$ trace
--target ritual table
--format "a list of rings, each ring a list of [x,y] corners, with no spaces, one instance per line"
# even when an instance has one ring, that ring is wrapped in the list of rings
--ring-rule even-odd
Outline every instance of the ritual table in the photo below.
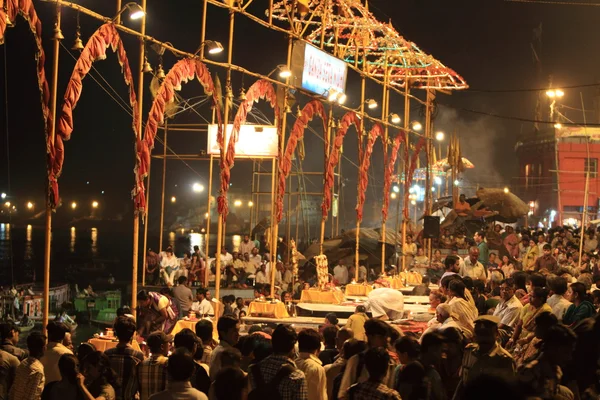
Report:
[[[302,291],[301,298],[300,302],[307,303],[335,304],[341,304],[344,300],[344,294],[340,291],[322,291],[318,289],[309,289]]]
[[[290,318],[286,308],[284,303],[279,301],[275,302],[276,303],[268,302],[252,301],[248,307],[248,315],[258,317],[270,317],[279,319]]]
[[[395,277],[389,277],[389,276],[382,279],[388,283],[390,288],[395,289],[401,289],[405,287],[401,278]]]
[[[190,319],[179,319],[170,334],[174,336],[175,335],[180,332],[184,329],[186,328],[190,329],[195,332],[195,327],[196,323],[201,319],[188,320]]]
[[[367,296],[373,289],[371,285],[357,284],[348,284],[345,288],[345,295],[348,296]]]
[[[104,352],[108,349],[116,347],[118,343],[118,341],[116,338],[113,340],[97,338],[93,338],[87,341],[97,349],[95,350]],[[141,351],[141,350],[137,341],[133,340],[130,344],[136,350]]]

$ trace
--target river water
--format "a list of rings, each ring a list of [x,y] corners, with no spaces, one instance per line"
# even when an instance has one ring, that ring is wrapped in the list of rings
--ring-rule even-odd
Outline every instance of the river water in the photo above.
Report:
[[[96,291],[121,289],[123,303],[128,303],[127,287],[131,284],[132,246],[132,238],[130,224],[116,222],[105,226],[95,227],[57,226],[53,228],[51,262],[51,286],[67,283],[74,288],[76,284],[81,289],[91,283]],[[0,223],[0,285],[6,288],[13,284],[22,284],[33,283],[36,288],[40,288],[43,280],[43,263],[45,232],[44,227],[37,225]],[[164,242],[173,246],[178,257],[195,244],[202,245],[199,235],[189,235],[177,237],[174,233],[165,233]],[[95,333],[99,332],[99,327],[83,324],[78,326],[73,338],[76,345],[88,339]],[[117,280],[114,286],[108,284],[109,273]],[[158,237],[149,236],[149,243],[158,243]],[[140,239],[140,266],[144,239]],[[24,348],[27,333],[20,336]],[[42,327],[36,326],[36,330]]]

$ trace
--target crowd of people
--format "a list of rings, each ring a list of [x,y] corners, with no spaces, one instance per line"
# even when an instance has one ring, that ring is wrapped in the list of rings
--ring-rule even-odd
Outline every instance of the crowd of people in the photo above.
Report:
[[[29,333],[26,349],[19,349],[19,328],[10,320],[0,326],[0,399],[204,399],[219,400],[258,399],[390,399],[423,400],[503,398],[576,399],[600,399],[600,319],[597,315],[600,301],[596,232],[585,231],[583,258],[578,259],[578,237],[564,227],[548,231],[517,230],[507,227],[496,232],[519,250],[498,258],[484,232],[477,232],[469,242],[468,255],[461,259],[454,250],[444,256],[438,251],[430,262],[415,241],[415,256],[409,266],[424,276],[423,283],[413,289],[413,294],[429,296],[431,310],[436,314],[419,334],[391,321],[397,317],[359,304],[344,326],[333,312],[327,315],[319,328],[296,329],[290,324],[266,325],[245,323],[248,299],[227,295],[215,302],[206,286],[190,289],[194,273],[170,275],[174,271],[162,270],[165,286],[158,291],[138,292],[138,311],[120,309],[113,328],[119,344],[101,353],[90,343],[84,343],[74,350],[67,325],[53,320],[47,327],[47,338],[38,332]],[[262,258],[253,279],[243,267],[233,267],[230,282],[255,282],[255,298],[268,296],[270,283],[258,281],[266,261]],[[277,263],[276,272],[281,268],[277,297],[288,303],[311,282],[309,278],[286,283],[286,268]],[[353,268],[338,264],[331,268],[332,284],[348,284],[353,277]],[[195,329],[178,330],[174,336],[169,334],[180,317],[196,315]],[[375,272],[359,269],[360,280],[370,281]],[[402,294],[392,289],[380,288],[394,293],[391,302],[402,303]],[[430,282],[439,286],[431,289]]]

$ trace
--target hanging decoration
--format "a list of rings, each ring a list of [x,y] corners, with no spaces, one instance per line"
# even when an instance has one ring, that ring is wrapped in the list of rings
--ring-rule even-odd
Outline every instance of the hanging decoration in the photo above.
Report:
[[[106,59],[106,52],[109,47],[116,53],[121,66],[125,82],[129,88],[129,102],[133,112],[132,127],[135,137],[139,137],[138,127],[140,118],[138,109],[132,74],[126,52],[120,37],[113,23],[106,23],[99,28],[90,38],[83,49],[75,65],[65,92],[61,113],[56,122],[56,135],[54,145],[48,137],[48,143],[50,164],[49,173],[49,181],[51,189],[51,200],[54,208],[59,203],[58,180],[62,171],[64,160],[64,141],[69,140],[74,129],[73,112],[83,91],[83,80],[91,69],[93,62]]]
[[[358,200],[356,208],[358,222],[362,222],[363,214],[363,210],[368,184],[368,171],[370,166],[371,156],[376,138],[382,138],[383,132],[381,125],[375,124],[369,133],[366,147],[364,151],[359,172],[358,195]]]
[[[416,166],[419,155],[426,143],[426,138],[422,137],[417,143],[413,152],[410,162],[408,173],[405,179],[404,198],[405,204],[408,204],[409,198],[409,188],[411,187]],[[404,218],[407,219],[409,218],[408,211],[408,207],[404,207]]]
[[[459,90],[469,88],[464,79],[453,70],[422,50],[414,43],[401,36],[391,23],[379,22],[364,3],[356,0],[339,0],[327,2],[315,0],[309,1],[307,8],[309,12],[302,14],[293,11],[293,0],[282,0],[273,5],[273,20],[288,23],[295,27],[300,26],[302,32],[310,32],[304,38],[315,45],[328,49],[337,57],[356,67],[371,77],[381,79],[386,78],[392,86],[403,87],[409,79],[413,88],[448,89]],[[363,62],[367,63],[363,69]]]
[[[358,131],[361,126],[361,122],[357,115],[354,111],[349,111],[344,115],[340,121],[338,130],[334,140],[330,154],[327,160],[324,181],[324,193],[321,207],[322,209],[322,218],[326,219],[331,206],[332,196],[331,190],[332,190],[334,182],[334,171],[339,161],[342,144],[345,136],[350,126],[354,124]]]
[[[170,69],[160,86],[152,103],[144,133],[143,139],[137,141],[137,156],[135,172],[136,178],[136,186],[132,193],[136,209],[141,212],[145,212],[146,205],[144,179],[147,175],[150,163],[150,153],[153,148],[158,126],[163,123],[167,105],[175,100],[175,91],[181,90],[181,85],[196,78],[203,87],[206,95],[212,97],[218,124],[217,138],[220,148],[221,155],[224,151],[221,110],[217,98],[213,80],[206,65],[197,59],[186,58],[179,61]]]
[[[329,283],[329,276],[328,261],[326,255],[322,254],[314,257],[316,265],[317,274],[318,282],[318,286],[320,290],[325,290]]]
[[[235,144],[237,143],[239,132],[241,127],[246,121],[248,113],[252,110],[253,104],[261,99],[267,100],[275,112],[275,120],[280,131],[282,125],[279,123],[280,115],[280,111],[277,102],[276,92],[273,86],[269,81],[263,80],[259,80],[252,85],[246,93],[246,98],[240,105],[234,120],[232,132],[230,137],[224,157],[222,157],[220,165],[221,169],[221,182],[220,193],[218,199],[218,213],[226,217],[229,211],[227,197],[231,175],[231,169],[234,165],[235,153]],[[225,147],[224,138],[220,137],[220,146]],[[277,135],[281,138],[281,132]]]
[[[291,239],[290,242],[291,247],[292,263],[292,275],[295,281],[298,277],[298,271],[299,273],[298,264],[298,253],[296,243],[294,239]]]
[[[388,216],[389,202],[391,184],[395,169],[395,165],[400,145],[405,141],[406,137],[405,133],[402,129],[394,139],[393,144],[391,150],[390,158],[385,167],[384,178],[383,204],[382,209],[382,224],[385,225]]]
[[[277,223],[281,222],[283,215],[283,202],[286,186],[286,180],[290,173],[292,164],[292,159],[294,152],[302,139],[309,122],[316,116],[320,116],[323,122],[323,132],[327,131],[327,116],[322,102],[318,100],[313,100],[304,106],[295,122],[290,134],[283,156],[279,161],[279,180],[276,203],[277,207],[276,211]]]

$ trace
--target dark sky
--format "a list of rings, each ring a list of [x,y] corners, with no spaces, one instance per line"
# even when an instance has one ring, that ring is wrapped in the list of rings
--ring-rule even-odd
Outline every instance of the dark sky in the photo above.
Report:
[[[462,75],[474,90],[438,97],[440,105],[435,128],[449,132],[457,129],[463,144],[463,153],[479,167],[468,175],[471,180],[485,186],[509,184],[517,174],[514,146],[520,133],[531,131],[533,124],[473,114],[462,109],[473,109],[487,113],[533,119],[536,92],[493,93],[479,90],[525,89],[545,86],[550,73],[556,87],[597,82],[599,61],[597,24],[600,7],[513,3],[496,0],[475,1],[407,0],[372,0],[370,9],[382,20],[390,19],[400,33]],[[62,197],[82,201],[102,196],[116,211],[130,208],[129,193],[133,185],[134,155],[130,116],[89,77],[84,81],[83,94],[75,112],[75,132],[67,144],[64,171],[60,180]],[[5,48],[7,57],[0,50],[0,70],[7,66],[6,80],[0,76],[1,102],[7,112],[0,115],[0,189],[7,192],[9,175],[11,193],[23,200],[30,197],[41,203],[45,185],[45,145],[35,76],[34,45],[24,21],[19,19],[17,27],[8,30]],[[202,2],[198,0],[148,1],[147,32],[151,35],[192,52],[199,46]],[[285,62],[286,38],[256,25],[237,15],[233,62],[255,71],[267,73],[276,65]],[[169,166],[167,195],[188,193],[190,183],[197,181],[207,184],[207,163],[171,161]],[[127,90],[114,55],[110,54],[108,59],[94,63],[98,70],[122,98],[126,98]],[[173,133],[170,140],[174,150],[181,153],[197,153],[206,147],[203,133]],[[227,11],[210,7],[206,38],[227,42]],[[47,72],[50,77],[51,55],[52,6],[36,1],[36,7],[43,22],[44,43],[47,54]],[[536,76],[530,45],[533,30],[543,23],[542,79]],[[65,48],[60,48],[59,107],[74,61]],[[319,170],[322,164],[322,143],[313,135],[307,135],[307,147],[314,156],[306,160],[305,170]],[[344,160],[343,167],[347,178],[345,215],[352,214],[356,171],[350,161]],[[380,156],[373,160],[370,198],[379,203],[383,164]],[[64,46],[70,49],[75,34],[76,12],[65,9],[63,20]],[[250,189],[249,163],[239,162],[233,172],[233,186]],[[80,0],[80,4],[106,15],[115,13],[112,1]],[[137,40],[123,35],[133,71],[137,70]],[[352,74],[348,84],[349,106],[357,106],[359,80]],[[98,22],[82,15],[81,22],[84,42],[98,28]],[[580,109],[579,89],[569,89],[565,98],[565,104]],[[200,85],[195,83],[185,86],[182,95],[186,98],[203,95]],[[595,88],[582,90],[586,108],[593,108]],[[186,111],[175,122],[202,122],[196,113]],[[345,146],[345,155],[356,163],[356,150],[354,144]],[[402,114],[400,98],[393,95],[392,110]],[[168,52],[164,58],[165,70],[177,60]],[[570,110],[568,116],[575,121],[582,121],[581,111]],[[234,93],[239,93],[241,75],[234,74]],[[258,1],[250,8],[258,11],[266,8],[266,2]],[[379,88],[369,86],[369,96],[380,96]],[[205,105],[198,111],[208,119],[211,109]],[[157,189],[161,176],[155,172],[151,185]],[[149,110],[150,96],[146,90],[144,117]],[[7,169],[7,134],[10,152],[10,175]],[[158,58],[150,50],[149,59],[155,68]],[[597,122],[598,114],[587,113],[588,120]],[[137,29],[139,22],[126,21],[126,25]],[[7,81],[8,105],[3,100]],[[253,81],[245,76],[244,84],[247,88]],[[223,78],[225,72],[210,68]],[[157,194],[155,190],[151,199],[156,204]],[[159,170],[159,163],[154,163],[153,172]],[[356,137],[349,133],[349,140],[352,144]],[[157,143],[156,152],[162,152],[162,146]],[[269,117],[273,114],[262,108]]]

